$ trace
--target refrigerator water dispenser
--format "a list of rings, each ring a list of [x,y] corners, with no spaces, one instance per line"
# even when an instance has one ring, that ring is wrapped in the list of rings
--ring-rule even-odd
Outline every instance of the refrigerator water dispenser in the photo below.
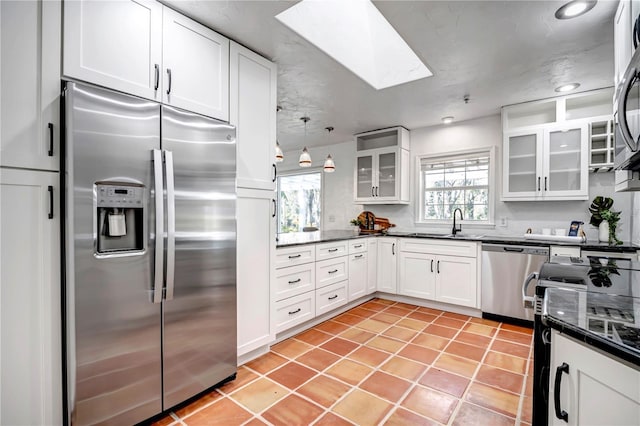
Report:
[[[144,240],[145,194],[146,188],[142,185],[119,182],[100,182],[95,184],[96,204],[95,214],[97,228],[95,245],[97,254],[106,254],[140,252],[144,250]]]

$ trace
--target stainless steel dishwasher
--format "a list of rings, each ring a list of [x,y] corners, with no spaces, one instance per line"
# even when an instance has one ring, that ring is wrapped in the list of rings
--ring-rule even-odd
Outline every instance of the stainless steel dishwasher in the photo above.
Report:
[[[533,320],[533,310],[523,308],[522,289],[523,282],[529,274],[539,271],[542,264],[549,260],[549,247],[502,244],[482,243],[482,252],[481,307],[483,314],[483,318],[491,319],[519,324],[531,324]],[[534,286],[530,286],[532,297]]]

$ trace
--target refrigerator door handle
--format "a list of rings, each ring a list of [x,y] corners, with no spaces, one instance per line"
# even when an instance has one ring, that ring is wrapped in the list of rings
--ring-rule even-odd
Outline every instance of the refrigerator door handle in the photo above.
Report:
[[[153,155],[155,190],[155,242],[154,283],[152,297],[152,303],[161,303],[162,299],[163,279],[163,265],[164,249],[163,226],[164,221],[163,198],[164,189],[163,188],[163,171],[162,150],[153,149]]]
[[[166,182],[167,204],[167,254],[166,277],[166,291],[165,300],[172,300],[174,291],[175,259],[175,196],[174,177],[173,156],[171,151],[164,150],[165,162]]]

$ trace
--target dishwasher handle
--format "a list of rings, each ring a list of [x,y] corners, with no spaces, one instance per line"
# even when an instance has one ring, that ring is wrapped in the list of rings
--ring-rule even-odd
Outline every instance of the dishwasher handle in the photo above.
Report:
[[[527,290],[530,284],[534,279],[538,279],[538,272],[531,272],[526,278],[523,283],[522,288],[522,296],[523,304],[524,308],[533,309],[535,308],[535,298],[531,296],[527,296]]]
[[[515,254],[532,255],[549,257],[549,246],[534,246],[522,245],[504,244],[486,243],[482,243],[482,251],[487,252],[497,252],[511,254]]]

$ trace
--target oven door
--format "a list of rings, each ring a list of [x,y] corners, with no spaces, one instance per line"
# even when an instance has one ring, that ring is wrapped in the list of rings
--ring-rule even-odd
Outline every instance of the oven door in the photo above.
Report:
[[[640,154],[639,150],[640,138],[640,48],[634,54],[632,59],[616,91],[616,100],[614,104],[614,115],[615,131],[614,135],[615,143],[615,168],[636,170],[640,168]]]

